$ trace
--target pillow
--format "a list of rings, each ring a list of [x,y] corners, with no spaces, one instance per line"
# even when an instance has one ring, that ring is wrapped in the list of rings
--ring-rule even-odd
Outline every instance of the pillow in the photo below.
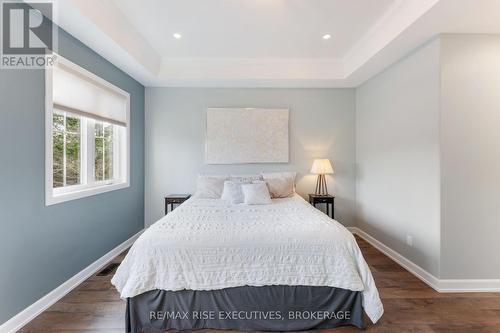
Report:
[[[232,181],[242,183],[251,183],[255,181],[260,181],[264,180],[263,176],[261,175],[232,175],[228,178]]]
[[[272,199],[273,198],[285,198],[294,195],[294,183],[293,178],[289,177],[280,177],[278,178],[270,178],[265,181],[268,187]]]
[[[244,203],[249,205],[253,205],[270,204],[272,203],[268,189],[266,183],[262,181],[258,181],[250,184],[241,184],[242,189],[244,196]]]
[[[290,171],[292,172],[281,172],[265,173],[261,173],[262,176],[265,182],[271,179],[280,178],[284,178],[282,177],[288,178],[292,178],[293,186],[293,191],[295,194],[295,186],[296,172]]]
[[[195,193],[194,197],[198,198],[213,199],[220,199],[223,191],[224,185],[225,180],[227,180],[228,176],[219,176],[199,175],[197,182],[197,189]]]
[[[293,182],[295,182],[296,174],[296,172],[274,172],[272,173],[261,173],[261,175],[265,181],[266,180],[272,178],[273,178],[289,177],[293,179]]]
[[[244,201],[244,195],[242,189],[241,183],[240,182],[228,181],[227,180],[224,182],[224,186],[222,194],[221,199],[231,202],[232,204],[236,204],[243,203]]]

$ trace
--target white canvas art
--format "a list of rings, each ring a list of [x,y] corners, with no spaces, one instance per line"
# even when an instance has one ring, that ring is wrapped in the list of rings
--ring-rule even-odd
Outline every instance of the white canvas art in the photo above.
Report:
[[[289,109],[239,108],[207,108],[206,145],[206,163],[211,164],[231,164],[254,163],[285,163],[289,161]]]

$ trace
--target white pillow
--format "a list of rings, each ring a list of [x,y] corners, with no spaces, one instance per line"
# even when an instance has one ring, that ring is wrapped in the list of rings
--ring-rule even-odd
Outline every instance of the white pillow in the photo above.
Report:
[[[294,182],[293,178],[289,177],[280,177],[278,178],[269,178],[265,180],[272,198],[285,198],[294,195]]]
[[[241,184],[240,182],[229,181],[225,181],[221,199],[231,202],[233,204],[238,204],[244,202],[244,196]]]
[[[297,172],[273,172],[271,173],[261,173],[262,176],[264,180],[270,179],[271,178],[275,178],[288,177],[292,178],[295,183],[296,173]]]
[[[292,172],[281,172],[265,173],[261,173],[261,174],[263,177],[264,181],[277,178],[292,178],[293,184],[293,191],[295,194],[295,188],[296,172],[290,171]]]
[[[260,181],[264,180],[262,175],[255,175],[249,174],[251,175],[230,175],[229,179],[232,181],[238,182],[241,183],[251,183],[255,181]]]
[[[229,178],[226,176],[219,176],[199,175],[197,182],[197,189],[195,193],[194,197],[198,198],[213,199],[217,199],[221,198],[224,186],[224,182]]]
[[[268,188],[265,182],[259,181],[249,184],[241,184],[242,189],[244,196],[244,203],[249,205],[253,205],[270,204],[272,203]]]

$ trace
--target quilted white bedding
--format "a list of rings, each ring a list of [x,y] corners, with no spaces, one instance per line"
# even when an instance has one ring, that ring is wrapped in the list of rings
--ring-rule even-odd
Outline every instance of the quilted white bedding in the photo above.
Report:
[[[232,205],[220,199],[190,199],[147,229],[134,244],[113,277],[112,282],[123,298],[132,297],[151,290],[158,289],[175,291],[184,289],[199,290],[212,290],[240,286],[289,285],[328,286],[363,292],[363,306],[370,319],[375,323],[383,313],[383,307],[371,273],[352,234],[344,227],[310,205],[297,195],[291,198],[275,199],[271,205]]]

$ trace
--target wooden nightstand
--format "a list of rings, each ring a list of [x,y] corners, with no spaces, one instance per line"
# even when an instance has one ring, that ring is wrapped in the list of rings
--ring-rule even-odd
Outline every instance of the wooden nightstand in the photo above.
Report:
[[[174,208],[174,204],[181,204],[185,201],[191,197],[191,194],[168,194],[165,198],[165,215],[169,213],[168,207],[170,204],[170,210],[171,212]]]
[[[334,201],[335,197],[331,195],[325,195],[309,194],[309,203],[315,207],[316,207],[316,204],[321,203],[325,203],[326,205],[327,215],[330,215],[330,205],[331,207],[331,218],[334,219]]]

